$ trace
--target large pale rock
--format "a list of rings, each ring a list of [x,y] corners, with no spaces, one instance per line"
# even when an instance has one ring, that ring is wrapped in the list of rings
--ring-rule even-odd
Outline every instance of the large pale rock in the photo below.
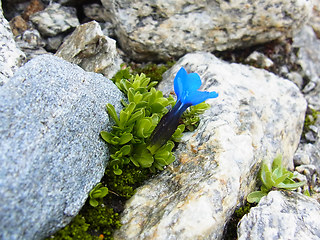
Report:
[[[42,239],[68,223],[78,212],[86,201],[89,192],[92,188],[103,176],[108,156],[106,144],[100,139],[99,134],[101,130],[105,130],[109,125],[109,119],[104,107],[108,102],[116,106],[118,112],[121,107],[120,100],[122,95],[112,82],[99,74],[85,72],[79,67],[52,55],[44,55],[31,60],[16,72],[9,82],[0,88],[0,196],[0,239]]]
[[[121,60],[116,48],[116,41],[104,35],[101,29],[99,24],[95,21],[91,21],[91,22],[78,26],[72,34],[60,47],[56,53],[56,55],[70,62],[77,64],[87,71],[101,73],[110,79],[120,68]]]
[[[269,239],[282,239],[299,240],[303,239],[314,240],[320,239],[320,205],[316,200],[298,193],[290,192],[271,191],[266,197],[262,198],[258,205],[258,206],[251,208],[250,212],[241,219],[238,229],[238,240],[244,240]]]
[[[58,34],[74,28],[80,24],[76,14],[76,9],[72,7],[66,7],[56,3],[52,3],[46,8],[42,11],[36,13],[30,16],[30,20],[34,23],[41,34],[45,36],[55,36]]]
[[[263,0],[249,1],[245,0],[229,1],[217,0],[219,1],[181,0],[156,0],[152,1],[144,0],[101,0],[102,4],[109,10],[116,26],[116,34],[123,50],[133,58],[137,60],[160,60],[181,56],[186,53],[199,50],[204,51],[223,50],[263,43],[286,36],[291,36],[292,32],[308,19],[312,10],[312,3],[308,0],[293,1],[289,0]]]
[[[0,86],[7,82],[10,77],[12,77],[16,69],[20,66],[21,66],[24,60],[25,56],[23,52],[16,46],[13,35],[10,28],[8,21],[4,18],[1,4],[1,0],[0,3],[0,57]]]
[[[164,74],[164,79],[160,84],[159,88],[167,93],[173,90],[173,78],[182,65],[190,72],[197,72],[201,77],[203,84],[201,90],[216,91],[220,94],[218,98],[206,101],[212,106],[201,117],[200,126],[193,132],[185,133],[176,151],[177,160],[163,172],[140,188],[126,205],[121,221],[123,225],[115,235],[115,239],[182,239],[186,240],[203,239],[222,239],[224,226],[235,209],[252,189],[255,184],[254,180],[262,160],[271,161],[278,153],[282,153],[284,157],[284,162],[287,166],[292,167],[293,154],[299,142],[306,106],[306,102],[299,90],[292,82],[278,77],[264,70],[237,64],[230,64],[222,61],[208,53],[196,53],[187,55],[178,61],[172,69]]]

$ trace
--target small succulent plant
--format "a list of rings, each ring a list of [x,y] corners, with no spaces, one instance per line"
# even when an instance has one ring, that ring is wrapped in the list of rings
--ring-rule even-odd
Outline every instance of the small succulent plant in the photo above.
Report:
[[[120,175],[122,174],[123,165],[131,163],[138,167],[149,168],[153,171],[161,169],[175,160],[172,151],[175,145],[174,143],[179,141],[185,128],[194,130],[199,120],[198,115],[204,112],[210,106],[202,102],[209,98],[214,98],[219,95],[214,92],[204,92],[198,91],[201,85],[201,81],[199,75],[195,73],[188,74],[184,68],[181,68],[174,79],[174,89],[177,96],[177,103],[172,96],[164,97],[161,91],[155,89],[156,81],[152,81],[143,74],[132,76],[128,67],[117,73],[113,79],[114,82],[123,93],[127,96],[127,100],[122,101],[124,107],[118,116],[113,105],[107,103],[107,110],[110,117],[114,120],[115,124],[111,132],[102,131],[101,136],[106,142],[110,144],[111,159],[109,165],[115,174]],[[189,106],[192,106],[185,116],[180,120],[181,115]],[[167,107],[171,108],[170,112]]]
[[[262,197],[267,195],[271,190],[293,190],[304,185],[306,182],[296,182],[293,180],[295,177],[294,173],[290,172],[286,168],[282,166],[282,156],[277,156],[274,160],[272,164],[272,169],[270,170],[266,162],[263,162],[259,175],[260,179],[262,183],[261,190],[259,191],[255,191],[251,193],[247,196],[247,201],[250,203],[258,203]]]
[[[89,200],[89,204],[94,207],[98,206],[99,202],[98,200],[103,198],[104,197],[108,194],[108,189],[107,187],[103,187],[102,183],[98,183],[90,192],[89,195],[90,199]]]

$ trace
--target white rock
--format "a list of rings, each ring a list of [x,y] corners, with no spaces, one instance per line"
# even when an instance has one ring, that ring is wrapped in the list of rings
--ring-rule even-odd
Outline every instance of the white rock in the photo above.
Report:
[[[184,134],[183,138],[176,151],[176,161],[163,172],[140,188],[134,196],[127,203],[121,221],[123,225],[115,235],[115,239],[182,239],[186,240],[203,239],[221,239],[225,225],[235,209],[252,190],[255,184],[254,180],[263,159],[271,162],[278,153],[283,153],[285,166],[293,167],[292,159],[300,138],[306,107],[306,102],[299,90],[291,81],[280,78],[264,70],[237,64],[230,64],[222,61],[208,53],[196,53],[187,55],[178,61],[172,69],[164,74],[164,79],[160,84],[159,88],[167,93],[173,90],[173,80],[176,73],[183,65],[188,72],[197,72],[201,77],[203,84],[201,90],[216,91],[220,94],[218,98],[206,101],[212,106],[202,115],[198,129],[193,132]]]
[[[1,4],[1,0],[0,2],[0,57],[0,86],[7,82],[10,77],[12,77],[16,69],[21,66],[24,60],[25,56],[23,52],[17,47],[12,33],[9,25],[8,21],[4,18]]]
[[[105,77],[111,78],[120,68],[121,60],[117,52],[116,45],[116,41],[104,35],[98,23],[94,21],[78,26],[68,39],[62,44],[56,53],[56,55],[72,63],[78,64],[81,67],[87,71],[102,73]]]
[[[260,68],[269,68],[273,66],[274,65],[273,61],[262,53],[255,51],[254,50],[245,60],[246,62],[251,63],[255,63]]]
[[[303,78],[300,73],[293,71],[294,72],[290,72],[286,74],[286,77],[296,84],[299,88],[300,89],[302,89],[304,80],[303,79]]]
[[[262,198],[257,207],[253,207],[248,214],[243,217],[239,224],[238,231],[238,240],[244,240],[271,239],[281,239],[300,240],[302,239],[315,240],[320,238],[320,205],[316,200],[298,193],[290,192],[271,191],[266,197]]]
[[[308,102],[311,107],[316,110],[320,111],[320,67],[319,69],[320,61],[320,39],[318,39],[311,26],[306,25],[302,29],[298,34],[294,36],[293,41],[293,47],[299,48],[298,55],[298,62],[301,66],[305,75],[307,76],[310,82],[306,85],[303,91]]]
[[[46,8],[42,11],[36,13],[30,16],[30,20],[35,24],[42,35],[47,36],[55,36],[60,33],[64,32],[79,25],[80,25],[79,21],[76,14],[76,9],[72,7],[66,7],[56,3],[52,3]]]
[[[218,0],[212,1],[191,0],[186,2],[182,0],[156,0],[152,1],[144,0],[101,0],[102,4],[111,12],[111,17],[114,21],[119,42],[124,51],[136,60],[151,60],[168,59],[181,56],[188,52],[203,51],[223,50],[263,43],[286,36],[291,36],[292,32],[308,19],[312,10],[312,3],[308,0],[293,1],[289,0],[258,0],[249,2],[245,0],[229,1]]]

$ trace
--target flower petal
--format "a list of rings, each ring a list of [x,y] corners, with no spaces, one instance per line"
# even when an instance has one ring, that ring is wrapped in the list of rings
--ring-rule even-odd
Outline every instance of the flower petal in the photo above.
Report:
[[[187,92],[194,91],[198,90],[199,89],[201,85],[201,81],[200,76],[196,73],[192,73],[188,74],[186,70],[185,70],[182,66],[176,75],[176,76],[174,80],[174,90],[177,96],[177,99],[180,99],[184,97],[182,96],[187,94]]]
[[[188,94],[184,96],[184,98],[182,102],[187,105],[196,105],[210,98],[214,98],[218,97],[218,93],[214,92],[200,91],[192,91],[194,92],[189,92]]]
[[[204,92],[198,91],[202,83],[201,82],[200,76],[196,73],[192,73],[188,74],[186,70],[182,67],[181,68],[176,75],[175,79],[174,80],[174,89],[177,96],[177,101],[180,100],[183,104],[188,106],[192,105],[196,105],[204,101],[209,98],[215,98],[219,95],[215,92]]]
[[[183,87],[184,83],[187,78],[187,73],[186,71],[182,66],[179,71],[177,73],[174,80],[174,89],[176,96],[177,94],[177,99],[180,99],[181,95],[182,97]]]

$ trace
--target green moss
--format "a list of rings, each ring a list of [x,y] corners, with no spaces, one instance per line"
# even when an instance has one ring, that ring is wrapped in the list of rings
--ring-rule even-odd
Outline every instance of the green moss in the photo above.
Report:
[[[305,119],[303,133],[303,135],[309,131],[310,130],[310,126],[315,124],[317,120],[318,116],[320,113],[320,112],[312,109],[309,110],[308,108],[309,113],[307,112]]]
[[[111,240],[113,232],[121,226],[119,213],[115,213],[113,209],[104,205],[100,205],[96,207],[92,207],[87,203],[82,209],[78,215],[74,218],[72,222],[62,229],[47,239],[68,240],[93,240],[104,239]]]
[[[57,239],[71,240],[75,239],[84,240],[89,240],[94,239],[92,235],[90,235],[87,231],[90,225],[88,224],[83,216],[79,214],[75,217],[71,223],[64,228],[59,231],[48,239]]]
[[[104,237],[104,239],[113,239],[112,236],[114,230],[119,229],[121,226],[119,213],[115,213],[113,209],[103,204],[96,207],[87,207],[82,210],[81,210],[80,214],[84,216],[85,216],[85,218],[86,222],[90,224],[90,228],[89,226],[88,230],[93,236],[97,236],[94,239],[98,236],[101,236],[101,233]]]
[[[129,164],[124,166],[122,170],[122,175],[116,175],[112,169],[108,168],[106,170],[105,175],[102,181],[106,183],[108,186],[110,192],[115,195],[128,199],[134,195],[135,189],[139,186],[141,186],[144,181],[148,179],[152,176],[152,173],[148,170],[150,169],[143,168],[139,168],[135,166],[132,165],[134,164]]]
[[[237,226],[239,222],[245,214],[249,213],[250,209],[256,205],[257,204],[251,204],[247,202],[246,203],[246,204],[236,210],[235,210],[234,214],[231,217],[228,223],[225,228],[223,240],[236,240],[237,238]]]
[[[152,63],[146,65],[141,67],[138,66],[133,64],[130,65],[133,71],[133,74],[139,74],[144,73],[147,77],[151,79],[151,81],[158,81],[158,82],[162,80],[162,74],[170,68],[176,63],[174,62],[168,62],[164,64],[159,64],[159,65]]]

